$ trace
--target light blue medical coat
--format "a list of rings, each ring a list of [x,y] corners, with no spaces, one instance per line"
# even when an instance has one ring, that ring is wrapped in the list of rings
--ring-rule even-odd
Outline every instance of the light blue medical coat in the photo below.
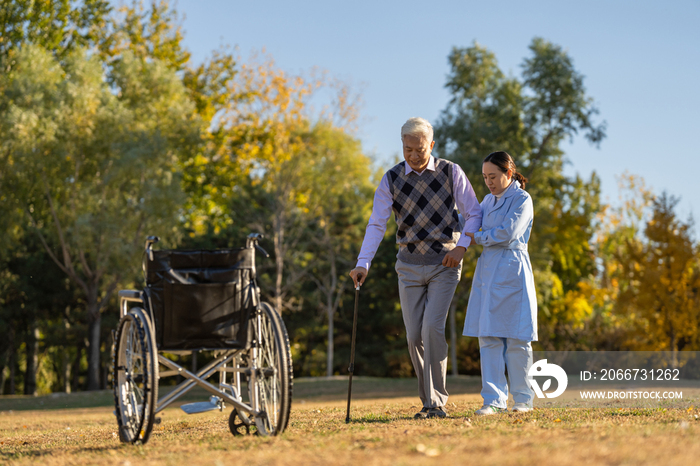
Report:
[[[495,196],[487,194],[481,203],[482,213],[482,229],[474,235],[475,242],[484,246],[482,254],[478,260],[470,294],[463,335],[467,336],[512,338],[529,341],[537,340],[537,305],[532,268],[527,248],[533,221],[533,204],[530,195],[520,187],[519,182],[514,181],[505,191],[500,199],[494,204]]]

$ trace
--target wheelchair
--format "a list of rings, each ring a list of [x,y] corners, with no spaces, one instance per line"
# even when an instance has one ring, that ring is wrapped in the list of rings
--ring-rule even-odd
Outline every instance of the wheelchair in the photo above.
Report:
[[[119,294],[121,319],[113,336],[113,380],[115,412],[120,440],[125,443],[147,443],[155,422],[159,423],[158,413],[194,387],[199,386],[211,394],[210,401],[180,406],[189,414],[216,409],[223,410],[227,402],[233,407],[229,417],[229,429],[235,436],[255,433],[262,436],[279,435],[287,428],[291,407],[293,376],[289,338],[281,315],[269,304],[261,301],[256,279],[255,252],[270,257],[258,244],[261,234],[250,234],[247,239],[245,248],[222,250],[154,250],[152,246],[160,240],[152,235],[146,241],[143,264],[146,286],[143,290],[121,290]],[[199,369],[190,371],[166,356],[195,355],[200,352],[208,352],[214,359]],[[179,376],[185,379],[164,397],[158,398],[159,378]],[[218,386],[206,380],[218,373]]]

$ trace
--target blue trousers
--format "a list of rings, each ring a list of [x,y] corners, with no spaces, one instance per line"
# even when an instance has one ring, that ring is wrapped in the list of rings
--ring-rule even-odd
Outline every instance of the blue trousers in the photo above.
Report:
[[[510,387],[515,403],[523,403],[532,408],[534,395],[527,378],[527,373],[533,362],[531,342],[517,339],[494,337],[479,337],[481,364],[482,386],[481,394],[484,400],[484,405],[506,408],[509,390],[505,372],[507,368]]]

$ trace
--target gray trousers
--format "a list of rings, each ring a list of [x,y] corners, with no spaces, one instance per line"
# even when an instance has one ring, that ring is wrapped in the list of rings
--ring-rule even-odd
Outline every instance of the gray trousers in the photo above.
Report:
[[[432,408],[445,406],[448,395],[445,385],[448,349],[445,337],[445,327],[451,301],[460,278],[462,265],[452,268],[441,265],[413,265],[397,260],[395,268],[399,279],[399,292],[403,318],[406,329],[408,349],[419,384],[419,395],[424,407]]]

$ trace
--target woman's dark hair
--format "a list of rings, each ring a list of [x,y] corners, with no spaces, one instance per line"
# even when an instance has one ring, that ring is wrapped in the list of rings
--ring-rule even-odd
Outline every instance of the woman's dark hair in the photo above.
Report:
[[[517,171],[517,168],[511,156],[506,151],[497,151],[491,153],[484,159],[483,163],[489,162],[497,166],[499,170],[506,174],[509,169],[513,172],[512,178],[518,181],[523,189],[524,189],[528,180],[522,174]]]

